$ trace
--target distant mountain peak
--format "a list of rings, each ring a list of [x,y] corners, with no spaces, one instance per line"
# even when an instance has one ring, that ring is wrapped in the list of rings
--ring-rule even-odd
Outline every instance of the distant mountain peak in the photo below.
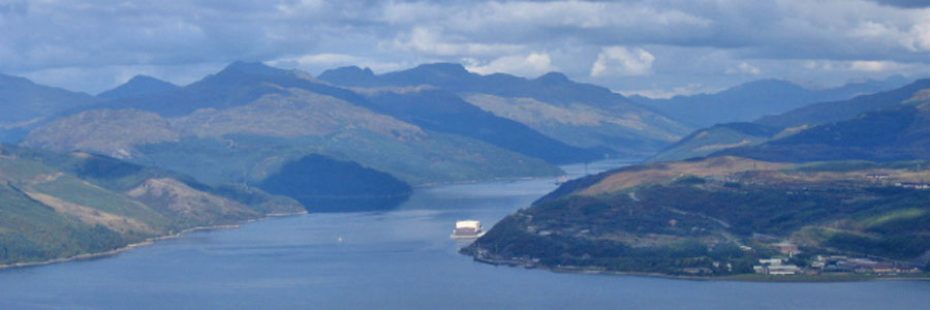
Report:
[[[30,80],[29,79],[17,76],[9,75],[0,73],[0,82],[7,83],[26,83],[34,85],[36,84]]]
[[[146,75],[136,75],[125,83],[115,88],[101,93],[96,96],[100,98],[110,99],[127,98],[148,95],[176,90],[180,87],[174,84]]]
[[[558,72],[550,72],[536,78],[537,82],[538,81],[549,83],[562,83],[573,82],[565,74]]]
[[[134,76],[126,83],[145,83],[154,82],[158,83],[171,84],[170,82],[167,82],[148,75],[140,75],[142,74]]]
[[[265,76],[278,76],[288,74],[290,71],[272,67],[260,62],[256,62],[234,61],[216,75],[234,75],[243,74]]]
[[[318,79],[332,83],[344,85],[371,86],[377,84],[378,78],[372,70],[368,68],[361,68],[357,66],[346,66],[324,71],[318,77]]]
[[[375,76],[374,72],[368,67],[362,68],[358,66],[346,66],[324,71],[321,75],[332,74],[354,74],[368,76]]]
[[[472,74],[463,65],[456,63],[432,63],[428,64],[423,64],[416,67],[409,71],[425,71],[435,73],[439,73],[459,76]]]

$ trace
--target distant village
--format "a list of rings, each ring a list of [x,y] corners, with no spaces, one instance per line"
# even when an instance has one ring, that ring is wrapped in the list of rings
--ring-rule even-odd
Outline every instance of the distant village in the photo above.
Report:
[[[893,180],[890,174],[882,173],[872,173],[867,175],[867,178],[873,182],[885,185],[889,185],[897,187],[904,188],[919,190],[930,190],[930,183],[926,182],[909,182]]]
[[[789,262],[801,252],[796,244],[788,242],[780,242],[771,245],[780,252],[782,256],[758,260],[758,265],[753,266],[754,272],[760,274],[778,276],[805,275],[838,274],[856,274],[885,276],[890,275],[910,274],[921,273],[920,266],[895,262],[880,262],[872,259],[861,257],[852,257],[841,255],[817,255],[803,267]]]

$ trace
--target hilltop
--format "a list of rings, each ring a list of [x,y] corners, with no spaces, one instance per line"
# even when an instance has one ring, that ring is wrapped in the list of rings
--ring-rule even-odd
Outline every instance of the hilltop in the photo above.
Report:
[[[559,269],[701,276],[722,276],[763,272],[755,269],[761,259],[784,257],[807,273],[853,272],[849,269],[828,269],[818,263],[817,256],[857,258],[894,269],[910,272],[927,267],[930,260],[929,222],[930,210],[923,202],[930,198],[930,192],[909,184],[919,184],[930,177],[925,161],[882,164],[863,162],[843,162],[800,164],[775,163],[731,157],[718,157],[694,161],[654,164],[624,168],[570,182],[527,208],[507,217],[464,251],[482,261]],[[882,273],[869,268],[868,273]]]

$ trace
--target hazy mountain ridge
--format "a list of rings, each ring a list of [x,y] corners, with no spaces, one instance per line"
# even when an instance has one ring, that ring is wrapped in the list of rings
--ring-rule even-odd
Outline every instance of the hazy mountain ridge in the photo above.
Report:
[[[894,161],[903,160],[923,160],[930,159],[930,102],[925,97],[927,90],[896,106],[867,113],[850,120],[816,126],[787,137],[778,138],[756,146],[736,148],[719,152],[719,154],[734,155],[773,161],[801,162],[805,161],[844,160]]]
[[[827,89],[808,89],[788,81],[771,79],[752,81],[715,93],[679,96],[667,99],[653,99],[642,97],[632,97],[634,101],[653,108],[680,121],[700,127],[705,127],[724,123],[753,121],[762,117],[776,115],[797,109],[813,103],[844,100],[859,96],[897,88],[907,84],[902,77],[893,77],[885,80],[860,82]]]
[[[37,84],[25,78],[11,76],[0,74],[0,126],[0,142],[15,142],[31,129],[53,116],[66,111],[95,104],[100,100],[87,94]]]
[[[809,105],[778,115],[764,117],[750,124],[742,125],[763,128],[767,128],[768,134],[748,134],[725,130],[726,125],[719,125],[698,131],[664,150],[654,157],[655,160],[677,160],[705,156],[731,148],[747,147],[805,132],[814,128],[857,118],[863,114],[888,109],[896,109],[907,101],[916,96],[923,90],[930,88],[930,80],[918,80],[899,88],[867,95],[858,96],[848,100],[817,103]]]
[[[930,88],[930,79],[922,79],[910,83],[902,87],[873,94],[858,96],[849,100],[826,102],[814,104],[778,115],[760,118],[757,122],[764,125],[786,128],[805,125],[810,126],[851,119],[863,113],[891,107],[911,98],[923,89]]]
[[[325,71],[319,75],[318,79],[338,85],[364,87],[397,87],[430,85],[457,93],[483,93],[506,97],[527,97],[560,104],[579,102],[604,106],[627,105],[631,102],[622,95],[613,92],[606,88],[594,85],[574,82],[563,74],[555,72],[546,74],[534,79],[529,79],[501,73],[486,75],[481,75],[467,71],[461,64],[447,63],[433,63],[420,65],[410,69],[375,75],[372,71],[353,67],[346,67]]]

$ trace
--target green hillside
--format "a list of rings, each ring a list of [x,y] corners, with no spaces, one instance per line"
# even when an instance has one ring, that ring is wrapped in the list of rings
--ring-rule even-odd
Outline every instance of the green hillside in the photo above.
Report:
[[[35,262],[72,257],[77,255],[110,251],[151,238],[175,233],[194,227],[233,224],[271,214],[300,212],[304,209],[294,200],[273,196],[256,190],[206,186],[174,173],[127,163],[110,158],[81,153],[63,155],[25,149],[0,145],[0,265]]]

